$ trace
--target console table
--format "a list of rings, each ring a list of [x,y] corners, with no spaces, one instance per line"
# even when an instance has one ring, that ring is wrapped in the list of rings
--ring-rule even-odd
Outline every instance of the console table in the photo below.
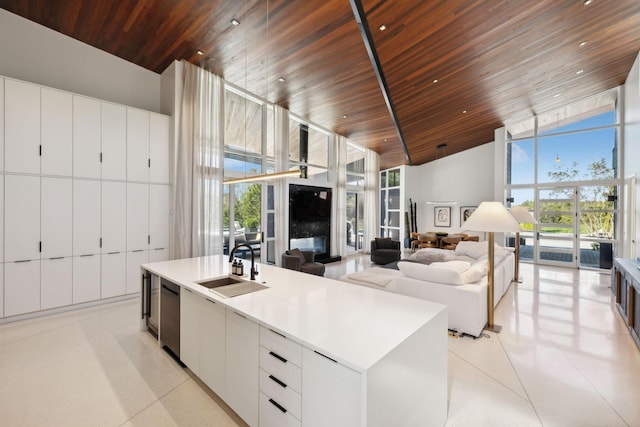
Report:
[[[618,309],[629,329],[632,336],[638,347],[640,346],[640,263],[638,260],[619,258],[615,258],[614,260],[611,278],[611,289],[615,296],[616,305]]]

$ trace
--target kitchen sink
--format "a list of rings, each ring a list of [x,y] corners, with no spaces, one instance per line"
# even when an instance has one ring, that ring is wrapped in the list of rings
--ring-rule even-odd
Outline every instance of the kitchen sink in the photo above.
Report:
[[[207,288],[212,292],[224,297],[229,298],[262,290],[269,287],[259,283],[229,276],[202,282],[198,284]]]

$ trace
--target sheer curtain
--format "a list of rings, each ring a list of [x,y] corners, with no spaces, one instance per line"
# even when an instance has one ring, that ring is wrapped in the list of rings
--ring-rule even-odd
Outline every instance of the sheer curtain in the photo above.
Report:
[[[275,242],[274,246],[275,256],[275,262],[278,267],[281,263],[281,256],[289,247],[288,240],[289,236],[288,229],[288,209],[289,205],[288,196],[288,183],[287,179],[278,179],[274,181],[275,224]],[[289,165],[288,161],[289,155],[289,116],[287,110],[279,106],[274,105],[275,131],[275,172],[283,172],[288,170]]]
[[[223,193],[224,113],[224,83],[221,78],[183,60],[184,70],[184,84],[180,116],[178,140],[175,145],[173,176],[174,187],[172,237],[173,259],[222,254],[223,248]]]
[[[333,164],[336,166],[336,181],[335,196],[336,206],[332,229],[331,244],[331,254],[343,256],[346,237],[346,171],[347,139],[343,136],[334,134],[335,142],[335,152]]]
[[[365,200],[364,211],[364,229],[363,238],[365,251],[370,252],[370,241],[377,236],[380,224],[379,217],[379,155],[375,152],[369,149],[365,149],[365,175],[364,196]]]

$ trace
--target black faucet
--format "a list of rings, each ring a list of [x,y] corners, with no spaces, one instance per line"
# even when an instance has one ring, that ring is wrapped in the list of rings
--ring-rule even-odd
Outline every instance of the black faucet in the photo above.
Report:
[[[250,280],[255,280],[255,278],[258,274],[258,271],[256,267],[255,268],[255,263],[254,259],[255,259],[254,251],[252,247],[246,243],[239,243],[234,247],[230,253],[229,258],[229,262],[230,264],[233,260],[234,255],[236,250],[240,247],[245,247],[249,249],[251,253],[251,261]]]

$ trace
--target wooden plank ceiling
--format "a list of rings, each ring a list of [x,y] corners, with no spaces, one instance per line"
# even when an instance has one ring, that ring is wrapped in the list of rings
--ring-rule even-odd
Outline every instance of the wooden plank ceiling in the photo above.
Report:
[[[0,0],[0,7],[160,74],[175,60],[186,59],[223,77],[228,81],[325,128],[341,134],[381,154],[381,169],[402,164],[420,164],[493,141],[494,129],[622,85],[640,49],[640,0],[539,0],[534,2],[493,0],[473,1],[451,0],[420,1],[361,0],[400,127],[409,152],[409,160],[404,153],[354,17],[349,0],[119,0]],[[241,25],[230,24],[234,17]]]

